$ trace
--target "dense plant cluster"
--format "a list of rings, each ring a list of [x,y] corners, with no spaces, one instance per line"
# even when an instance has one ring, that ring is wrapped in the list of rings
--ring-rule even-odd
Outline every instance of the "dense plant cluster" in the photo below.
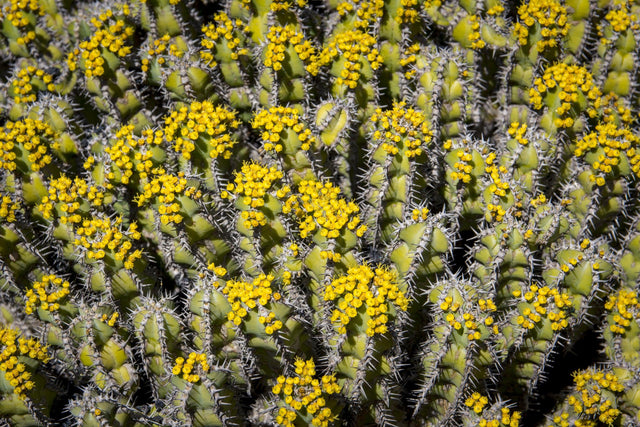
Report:
[[[149,426],[534,426],[640,425],[640,72],[640,4],[634,0],[530,0],[521,3],[496,0],[107,0],[0,0],[0,419],[10,425]]]

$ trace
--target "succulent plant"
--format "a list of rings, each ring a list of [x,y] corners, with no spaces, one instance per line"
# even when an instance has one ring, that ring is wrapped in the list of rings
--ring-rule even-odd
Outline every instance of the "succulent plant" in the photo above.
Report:
[[[431,0],[112,0],[97,2],[67,0],[0,0],[0,415],[3,425],[162,426],[559,426],[640,425],[640,81],[639,77],[640,3],[628,0],[530,0],[526,2]]]

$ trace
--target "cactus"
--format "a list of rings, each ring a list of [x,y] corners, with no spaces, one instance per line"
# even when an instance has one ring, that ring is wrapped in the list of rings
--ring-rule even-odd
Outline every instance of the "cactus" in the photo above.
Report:
[[[307,426],[553,426],[640,425],[640,202],[639,71],[640,3],[631,0],[532,0],[524,2],[435,0],[117,0],[102,1],[0,0],[0,425],[233,426],[256,425]]]

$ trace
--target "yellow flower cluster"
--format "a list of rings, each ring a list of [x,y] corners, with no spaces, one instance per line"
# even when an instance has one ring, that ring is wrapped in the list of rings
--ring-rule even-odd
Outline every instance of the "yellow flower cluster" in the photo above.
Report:
[[[355,28],[365,30],[368,26],[373,25],[382,18],[384,11],[384,0],[347,0],[338,4],[337,9],[340,16],[344,16],[355,12],[355,20],[354,24]]]
[[[458,161],[454,163],[454,167],[456,170],[451,172],[451,178],[455,180],[460,180],[464,183],[469,183],[471,180],[471,176],[470,174],[474,167],[469,163],[472,159],[472,155],[466,147],[464,151],[461,150],[457,152]],[[445,149],[447,149],[447,142],[445,142]]]
[[[414,209],[412,212],[412,219],[413,221],[417,221],[421,220],[423,221],[427,219],[429,211],[429,209],[425,208],[421,208],[423,209]]]
[[[325,396],[339,393],[341,388],[338,384],[334,375],[325,375],[319,380],[315,378],[316,373],[314,359],[305,360],[297,359],[295,363],[295,376],[291,377],[280,376],[276,379],[276,384],[272,387],[272,391],[276,396],[280,396],[286,406],[280,406],[275,420],[277,424],[287,427],[293,427],[298,414],[304,415],[308,414],[312,415],[311,426],[326,427],[337,418],[327,406]]]
[[[59,301],[69,294],[69,282],[62,279],[54,275],[45,275],[38,281],[34,282],[33,288],[28,290],[25,295],[27,299],[25,310],[26,314],[31,314],[38,308],[52,312],[58,310],[60,306]]]
[[[3,127],[0,127],[0,169],[5,169],[11,171],[16,170],[16,165],[15,160],[17,156],[17,143],[29,153],[27,157],[31,170],[36,172],[51,162],[52,158],[49,152],[49,148],[58,149],[60,144],[56,141],[58,134],[45,122],[36,119],[26,118],[18,122],[7,121]]]
[[[260,316],[258,320],[261,324],[265,325],[265,332],[269,335],[273,334],[276,331],[281,329],[283,325],[283,322],[275,318],[275,313],[270,312],[265,316]]]
[[[492,183],[489,187],[491,193],[499,197],[506,197],[506,191],[510,188],[508,183],[501,180],[500,174],[505,174],[508,172],[504,166],[498,166],[494,164],[496,158],[496,154],[492,152],[487,157],[485,160],[486,165],[485,168],[485,172],[489,174],[491,179]]]
[[[637,23],[639,17],[635,14],[629,12],[629,1],[627,0],[617,2],[613,2],[616,7],[608,12],[605,17],[615,32],[624,32],[633,24]]]
[[[440,0],[425,0],[424,3],[424,9],[427,10],[434,8],[437,9],[442,5],[442,1]]]
[[[478,427],[518,427],[521,417],[520,411],[512,411],[508,408],[500,408],[500,415],[496,418],[485,419],[484,417],[478,420]],[[470,397],[465,400],[465,405],[473,410],[476,414],[481,415],[488,403],[488,398],[475,391]]]
[[[235,172],[235,184],[231,183],[227,184],[227,190],[241,197],[243,202],[250,210],[241,212],[241,217],[246,228],[251,228],[267,224],[267,219],[263,212],[257,210],[265,204],[265,198],[267,191],[271,189],[272,184],[283,177],[283,172],[279,170],[276,166],[267,167],[254,163],[245,163],[242,167],[240,173]],[[226,198],[228,193],[226,191],[221,193],[221,197]]]
[[[520,412],[516,411],[511,412],[510,408],[501,408],[501,413],[499,418],[485,419],[483,418],[478,421],[478,427],[498,427],[502,426],[509,427],[518,427],[520,422],[521,416]]]
[[[523,145],[527,145],[530,141],[523,136],[526,134],[527,128],[527,124],[521,124],[518,122],[512,122],[508,130],[508,134],[514,138],[519,144]]]
[[[143,186],[143,192],[138,194],[135,200],[140,207],[150,202],[155,201],[159,202],[158,211],[162,225],[171,222],[177,224],[181,223],[184,219],[183,215],[179,214],[182,205],[175,198],[181,195],[196,198],[200,198],[202,194],[193,187],[187,187],[187,180],[184,176],[184,172],[179,172],[177,176],[164,173],[164,170],[157,170],[158,174],[149,182]]]
[[[68,52],[66,61],[69,71],[73,72],[77,69],[78,61],[78,56],[80,55],[80,51],[77,47],[73,50]]]
[[[274,12],[285,11],[289,11],[295,5],[299,7],[303,7],[307,4],[307,0],[296,0],[292,1],[286,0],[272,0],[270,6],[270,11]],[[251,0],[242,0],[242,3],[245,8],[249,9],[251,5]]]
[[[421,154],[422,150],[421,146],[426,146],[431,142],[432,134],[429,129],[427,117],[420,111],[409,108],[405,108],[406,102],[394,102],[392,110],[383,111],[378,107],[370,119],[376,129],[373,133],[373,140],[382,144],[382,148],[390,155],[395,156],[399,151],[399,146],[404,148],[404,152],[408,158],[412,158]]]
[[[501,205],[497,205],[492,203],[488,203],[487,206],[487,210],[490,216],[491,217],[487,220],[494,220],[499,222],[503,220],[504,216],[506,215],[506,211]]]
[[[469,19],[470,26],[472,31],[468,34],[468,39],[471,43],[471,49],[481,49],[485,47],[486,43],[481,39],[480,28],[480,24],[478,20],[478,15],[471,15]]]
[[[499,15],[503,13],[505,9],[503,5],[499,3],[498,3],[487,10],[486,14],[490,16]]]
[[[152,159],[153,152],[149,148],[159,145],[163,142],[163,132],[159,130],[154,131],[150,129],[146,129],[142,131],[141,137],[137,137],[133,134],[134,126],[130,124],[124,126],[116,132],[116,140],[110,145],[105,147],[105,151],[109,156],[111,163],[118,167],[121,172],[120,182],[125,185],[131,182],[134,172],[137,172],[139,179],[146,179],[154,166]],[[111,181],[116,180],[116,174],[112,171],[107,174],[107,178]]]
[[[488,187],[489,191],[495,196],[499,198],[505,198],[510,187],[508,183],[501,180],[501,174],[506,174],[508,170],[503,166],[495,165],[494,162],[496,158],[496,154],[492,152],[487,157],[485,160],[485,172],[488,173],[492,183]],[[487,208],[490,214],[491,218],[497,221],[501,221],[506,213],[505,209],[500,205],[488,203]]]
[[[14,201],[10,195],[2,195],[0,192],[0,218],[4,219],[8,222],[15,222],[16,219],[15,214],[20,207],[19,201]]]
[[[565,273],[567,273],[575,266],[584,258],[582,254],[578,254],[577,258],[571,258],[569,259],[567,264],[563,264],[560,266],[561,270]],[[597,269],[599,264],[597,262],[592,265],[594,265],[594,269]]]
[[[0,3],[0,21],[7,19],[15,28],[22,29],[29,26],[30,21],[27,15],[32,14],[41,16],[45,16],[45,10],[40,5],[41,2],[37,0],[10,0]],[[19,45],[25,45],[36,38],[35,31],[31,30],[25,35],[17,38],[16,41]]]
[[[352,319],[366,312],[368,316],[366,334],[371,337],[377,334],[383,334],[387,332],[390,311],[389,304],[393,303],[398,310],[407,311],[408,301],[396,283],[397,278],[395,272],[383,267],[377,267],[374,272],[367,264],[350,268],[347,275],[338,278],[325,288],[324,301],[337,301],[337,306],[332,313],[331,320],[337,327],[339,334],[346,334],[346,327]]]
[[[283,324],[280,320],[275,320],[275,314],[267,309],[267,307],[271,301],[278,301],[282,298],[279,292],[273,292],[271,285],[274,279],[274,275],[266,275],[263,273],[254,279],[251,283],[242,281],[228,280],[222,290],[232,308],[227,316],[228,320],[238,326],[242,324],[242,319],[248,315],[248,313],[259,305],[266,312],[261,323],[266,325],[265,332],[270,335],[282,328]]]
[[[184,159],[190,159],[192,153],[195,149],[196,140],[201,139],[207,143],[210,157],[215,159],[220,156],[226,159],[231,157],[231,148],[237,143],[232,137],[231,132],[238,128],[240,123],[236,118],[236,112],[220,106],[215,106],[209,101],[194,102],[187,107],[182,107],[177,111],[173,111],[165,120],[164,134],[167,141],[175,143],[173,147],[176,152],[181,152]]]
[[[106,322],[108,326],[113,327],[115,324],[119,316],[120,316],[118,312],[114,312],[110,317],[106,314],[102,314],[101,321]]]
[[[467,407],[472,408],[476,414],[481,414],[488,403],[488,397],[484,396],[477,392],[474,392],[470,397],[465,400],[465,404]]]
[[[328,182],[324,183],[317,181],[302,180],[298,186],[299,195],[293,195],[286,200],[283,206],[283,213],[287,214],[292,212],[298,217],[301,238],[305,238],[318,228],[321,236],[331,239],[337,238],[345,227],[355,232],[358,237],[362,236],[367,229],[366,225],[358,226],[360,219],[358,206],[353,202],[347,202],[339,197],[341,189]]]
[[[121,226],[122,220],[119,216],[114,222],[109,218],[102,219],[93,217],[95,218],[83,220],[81,226],[74,231],[78,237],[74,240],[74,245],[81,246],[87,250],[86,255],[89,260],[95,259],[98,260],[105,258],[106,253],[105,249],[113,253],[115,260],[124,261],[124,267],[127,269],[132,269],[136,260],[142,258],[142,250],[136,250],[131,252],[132,245],[131,240],[139,240],[141,235],[135,222],[130,224],[127,231],[123,232]]]
[[[53,76],[44,72],[44,71],[33,66],[28,66],[20,69],[17,74],[16,79],[12,81],[12,85],[14,93],[14,101],[16,104],[32,102],[36,101],[36,94],[34,89],[38,90],[41,86],[54,93],[56,89],[53,83]]]
[[[591,243],[591,242],[589,239],[585,238],[585,240],[584,238],[580,244],[581,249],[585,250],[586,249],[590,247]]]
[[[553,422],[557,425],[561,427],[570,427],[570,424],[568,420],[570,415],[570,414],[566,412],[562,412],[561,414],[554,417]],[[554,426],[550,426],[548,427],[552,427]]]
[[[564,63],[559,63],[546,69],[542,77],[535,78],[533,87],[529,91],[530,102],[534,109],[540,110],[543,105],[543,96],[553,95],[560,100],[560,106],[555,109],[555,113],[558,117],[554,121],[555,126],[567,128],[572,126],[574,121],[571,115],[576,115],[579,111],[569,111],[579,109],[578,100],[583,97],[592,102],[587,111],[593,118],[598,113],[594,108],[599,108],[602,102],[601,93],[587,69],[577,65],[568,65]]]
[[[603,175],[615,176],[614,168],[620,164],[624,154],[626,154],[633,171],[640,178],[640,150],[637,149],[640,144],[640,138],[626,127],[620,128],[613,122],[607,122],[598,124],[595,131],[588,134],[576,142],[575,156],[580,157],[590,153],[595,155],[587,158],[591,166],[594,173],[590,177],[591,181],[596,183],[599,186],[605,186],[605,179]]]
[[[207,268],[209,270],[213,272],[216,276],[221,277],[225,276],[227,274],[227,270],[223,267],[219,266],[217,266],[213,263],[210,263]]]
[[[616,334],[624,334],[626,330],[630,325],[632,320],[639,317],[640,313],[640,301],[639,303],[637,292],[630,290],[622,289],[616,294],[610,295],[605,305],[605,309],[613,314],[612,318],[613,322],[609,327],[612,332]]]
[[[341,260],[342,256],[341,254],[333,251],[324,251],[324,250],[320,252],[320,255],[321,259],[328,259],[335,262],[339,262]]]
[[[290,249],[294,257],[297,256],[300,248],[299,247],[296,243],[293,243],[289,245],[289,249]]]
[[[291,284],[292,274],[290,271],[287,270],[282,273],[282,282],[284,286],[290,285]]]
[[[286,0],[271,0],[270,10],[273,12],[284,11],[288,11],[294,4],[299,7],[303,7],[307,4],[307,0],[295,0],[295,2],[291,2]],[[243,0],[243,2],[248,3],[251,1],[249,0]]]
[[[534,208],[538,208],[538,207],[546,204],[548,200],[547,200],[546,196],[542,193],[530,201],[530,205],[534,207]]]
[[[445,319],[455,330],[459,331],[464,328],[466,330],[468,341],[479,340],[482,336],[480,329],[480,325],[475,315],[469,312],[461,312],[459,303],[454,301],[451,296],[446,296],[444,300],[439,307],[445,314]],[[480,309],[484,312],[495,312],[497,309],[492,299],[480,299],[478,302]],[[487,327],[492,327],[492,332],[498,334],[499,332],[496,325],[493,316],[487,315],[484,319],[479,321]]]
[[[568,412],[561,412],[560,415],[555,416],[553,420],[556,426],[565,427],[598,427],[601,425],[596,420],[588,419],[573,419],[571,424],[569,421],[570,415]],[[555,427],[551,425],[547,427]]]
[[[164,34],[161,38],[153,40],[152,46],[147,52],[149,56],[159,55],[163,53],[167,50],[167,43],[170,41],[171,37],[169,34]]]
[[[568,327],[567,314],[572,308],[572,301],[570,296],[566,293],[562,293],[556,289],[546,286],[540,287],[534,284],[525,292],[523,296],[520,290],[513,291],[513,297],[518,298],[523,297],[524,302],[518,305],[518,309],[520,313],[516,320],[518,324],[527,329],[532,329],[545,318],[551,321],[551,327],[553,331],[558,331]]]
[[[153,47],[146,52],[151,56],[165,54],[168,49],[168,54],[177,58],[183,57],[184,53],[177,45],[173,43],[169,43],[171,38],[168,34],[164,34],[162,37],[153,41]],[[159,61],[163,58],[159,58]]]
[[[486,311],[493,312],[497,310],[497,308],[495,304],[492,299],[479,299],[478,301],[478,305],[482,311]],[[493,320],[490,322],[493,323]]]
[[[18,338],[19,331],[8,328],[0,329],[0,343],[2,351],[0,353],[0,370],[5,372],[4,377],[14,389],[14,393],[23,399],[26,397],[25,391],[33,388],[35,384],[31,379],[31,375],[27,370],[27,365],[19,361],[19,357],[26,357],[40,362],[47,363],[50,359],[47,353],[47,348],[42,346],[37,340],[33,339]]]
[[[81,57],[84,63],[85,73],[86,77],[101,77],[104,73],[104,66],[106,61],[102,55],[102,49],[106,49],[119,57],[124,57],[131,52],[131,46],[126,46],[128,39],[132,37],[134,33],[134,28],[126,24],[124,20],[118,19],[113,23],[107,26],[108,21],[112,20],[113,14],[112,10],[107,10],[99,15],[98,19],[92,17],[91,22],[96,29],[96,31],[89,40],[82,41],[79,45],[79,50],[70,53],[67,61],[71,71],[75,71],[77,64],[77,55]],[[125,15],[128,10],[124,9]]]
[[[248,34],[250,29],[239,19],[232,20],[223,11],[214,16],[215,22],[201,28],[203,35],[201,42],[200,58],[208,65],[212,67],[218,65],[216,60],[219,50],[226,51],[230,51],[229,57],[233,60],[237,60],[240,55],[249,55],[248,49],[243,47],[241,33]]]
[[[376,46],[377,42],[376,38],[367,33],[357,30],[353,31],[345,31],[338,34],[322,51],[318,56],[316,61],[308,67],[308,71],[312,74],[316,75],[321,67],[331,63],[341,55],[345,60],[342,69],[340,77],[335,80],[338,85],[344,84],[351,89],[356,89],[361,73],[360,71],[364,65],[364,60],[368,61],[371,69],[375,70],[379,68],[382,63],[382,58]]]
[[[303,62],[308,63],[314,58],[315,50],[311,43],[307,40],[304,40],[304,35],[296,30],[293,25],[288,25],[284,27],[280,26],[271,26],[267,34],[267,38],[269,42],[266,48],[264,62],[265,67],[271,68],[275,71],[281,70],[282,66],[282,61],[284,61],[286,49],[288,44],[292,45],[295,51]]]
[[[40,2],[37,0],[10,0],[3,3],[1,8],[0,6],[0,20],[8,19],[12,25],[19,27],[28,26],[28,20],[24,13],[32,13],[37,12],[41,15],[44,15],[44,11],[40,9]]]
[[[311,135],[311,130],[304,125],[300,120],[298,110],[288,107],[279,106],[272,107],[267,110],[262,110],[255,115],[252,121],[252,125],[253,129],[258,129],[262,132],[261,137],[264,142],[264,149],[268,151],[274,150],[280,152],[284,149],[281,140],[287,139],[293,131],[302,144],[301,149],[308,150],[312,144],[316,143],[316,138]]]
[[[419,4],[418,0],[401,0],[400,5],[397,10],[396,15],[394,19],[397,23],[414,23],[418,22],[419,18]]]
[[[521,21],[514,25],[514,33],[518,38],[520,45],[525,46],[528,42],[528,38],[531,33],[539,33],[543,38],[536,43],[537,50],[541,52],[548,47],[556,47],[561,39],[568,34],[569,28],[567,10],[561,3],[556,0],[532,0],[527,3],[520,6],[518,12]],[[530,31],[534,27],[539,27],[539,30]]]
[[[172,374],[178,376],[182,375],[183,379],[191,383],[197,383],[200,379],[200,375],[192,373],[197,365],[199,365],[205,374],[211,369],[207,361],[206,355],[198,353],[191,352],[186,360],[182,357],[178,357],[172,370]]]
[[[573,374],[577,397],[574,395],[569,396],[568,403],[573,406],[575,414],[584,414],[590,416],[596,416],[599,421],[610,426],[617,419],[620,414],[620,410],[614,407],[615,403],[615,397],[611,393],[619,393],[624,391],[624,387],[613,373],[598,371],[590,368],[584,371],[578,371]],[[606,398],[604,394],[608,394],[610,398]]]
[[[172,37],[168,34],[165,34],[158,39],[153,40],[151,48],[147,50],[147,54],[151,57],[158,57],[157,60],[158,64],[164,64],[166,61],[166,55],[172,56],[176,58],[181,58],[185,53],[176,43],[169,43]],[[141,70],[144,72],[148,72],[149,68],[149,58],[144,58],[141,62]]]
[[[419,52],[421,47],[419,43],[416,43],[406,48],[401,51],[400,65],[405,69],[404,76],[408,79],[412,77],[417,73],[417,69],[415,67],[411,69],[409,67],[417,63],[417,58],[416,54]]]
[[[104,193],[94,186],[89,187],[86,181],[76,176],[73,180],[63,175],[60,178],[54,179],[49,182],[48,196],[43,197],[37,208],[43,215],[44,219],[50,219],[56,207],[55,215],[60,217],[60,222],[64,224],[70,223],[75,224],[80,223],[86,213],[81,210],[81,206],[85,199],[89,201],[95,206],[101,206],[104,198]]]
[[[633,123],[634,119],[631,109],[625,99],[620,99],[619,96],[612,92],[610,92],[602,97],[602,105],[604,105],[603,112],[603,121],[608,122],[614,122],[618,121],[623,124],[629,126]]]

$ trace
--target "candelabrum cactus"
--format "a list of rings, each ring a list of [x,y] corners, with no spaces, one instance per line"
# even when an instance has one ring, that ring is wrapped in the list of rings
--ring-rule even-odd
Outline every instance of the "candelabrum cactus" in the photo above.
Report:
[[[640,105],[640,3],[634,0],[530,0],[521,2],[433,0],[0,0],[0,424],[16,426],[501,426],[640,426]]]

